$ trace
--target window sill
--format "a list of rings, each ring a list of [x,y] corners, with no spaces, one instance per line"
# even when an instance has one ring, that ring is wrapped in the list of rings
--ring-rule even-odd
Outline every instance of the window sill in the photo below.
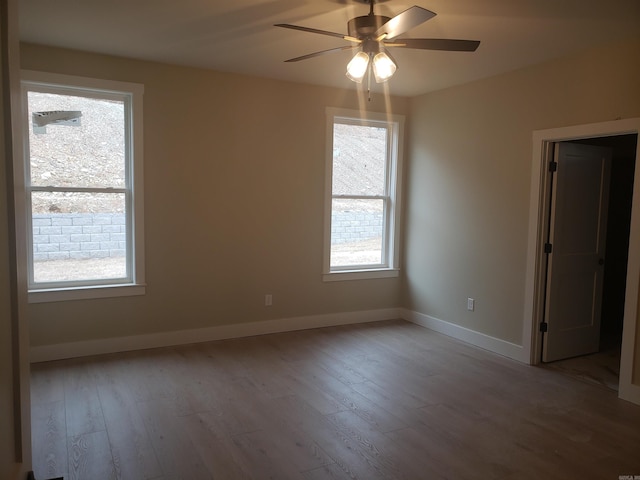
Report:
[[[124,285],[107,285],[83,287],[49,289],[45,290],[30,290],[28,293],[28,303],[44,303],[64,301],[119,297],[144,295],[146,291],[146,285],[142,284],[128,284]]]
[[[370,279],[391,278],[399,276],[399,269],[377,269],[375,270],[358,270],[336,271],[324,274],[323,275],[323,282],[339,281],[360,280]]]

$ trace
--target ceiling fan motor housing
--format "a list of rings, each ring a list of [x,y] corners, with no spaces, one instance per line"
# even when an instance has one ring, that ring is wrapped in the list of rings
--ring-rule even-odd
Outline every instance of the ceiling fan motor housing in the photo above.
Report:
[[[353,18],[348,21],[348,35],[360,39],[364,39],[368,37],[373,37],[376,31],[383,25],[388,22],[391,18],[386,16],[378,15],[367,15]]]

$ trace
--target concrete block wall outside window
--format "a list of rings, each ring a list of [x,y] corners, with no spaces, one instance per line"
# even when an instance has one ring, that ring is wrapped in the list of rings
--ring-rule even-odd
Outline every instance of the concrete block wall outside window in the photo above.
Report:
[[[34,214],[32,223],[33,237],[33,256],[35,261],[121,257],[126,255],[126,218],[124,214],[69,214],[53,213],[51,214]]]

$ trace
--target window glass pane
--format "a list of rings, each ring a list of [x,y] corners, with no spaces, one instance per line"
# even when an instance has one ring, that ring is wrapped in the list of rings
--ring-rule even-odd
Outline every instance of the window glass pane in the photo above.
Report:
[[[37,186],[74,187],[110,187],[121,188],[125,186],[125,141],[124,102],[67,95],[44,93],[28,91],[28,109],[31,185]]]
[[[95,280],[125,278],[127,275],[125,195],[118,193],[32,192],[33,258],[34,282],[54,282]]]
[[[333,199],[332,204],[331,237],[331,250],[330,263],[331,267],[342,267],[360,265],[380,265],[383,261],[382,253],[383,249],[384,201],[376,199],[366,200],[360,199],[356,200],[350,199]]]
[[[385,195],[385,179],[387,147],[387,128],[334,123],[333,150],[333,172],[332,195]]]

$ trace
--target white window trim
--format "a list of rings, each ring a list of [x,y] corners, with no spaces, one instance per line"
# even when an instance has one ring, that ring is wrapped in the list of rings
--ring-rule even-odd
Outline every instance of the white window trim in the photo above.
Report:
[[[339,281],[399,277],[401,206],[402,194],[404,130],[405,117],[399,115],[326,107],[326,150],[325,173],[325,203],[324,238],[323,281]],[[370,122],[384,122],[390,130],[390,139],[392,143],[389,147],[390,160],[389,165],[389,193],[388,218],[383,243],[385,250],[382,255],[386,259],[385,266],[380,266],[352,268],[331,269],[330,263],[331,245],[332,182],[333,158],[333,127],[335,119],[344,119],[350,123],[366,125]]]
[[[132,278],[126,283],[115,282],[111,283],[98,281],[94,284],[64,287],[31,289],[28,292],[28,303],[38,303],[138,295],[144,295],[146,290],[145,275],[144,226],[143,141],[143,102],[144,86],[140,84],[33,71],[21,70],[21,79],[23,86],[23,100],[25,90],[29,85],[62,89],[66,86],[95,91],[101,94],[131,95],[131,118],[132,134],[130,147],[133,158],[130,167],[132,193],[130,223],[132,259]],[[27,175],[26,161],[29,154],[28,131],[23,131],[24,158],[15,158],[16,202],[16,214],[28,219],[26,187]],[[31,228],[25,221],[26,230],[18,232],[18,240],[30,245],[29,239]],[[33,247],[28,249],[28,256],[32,255]],[[28,272],[24,272],[24,278],[29,277]],[[26,113],[27,106],[23,104],[23,109]]]

